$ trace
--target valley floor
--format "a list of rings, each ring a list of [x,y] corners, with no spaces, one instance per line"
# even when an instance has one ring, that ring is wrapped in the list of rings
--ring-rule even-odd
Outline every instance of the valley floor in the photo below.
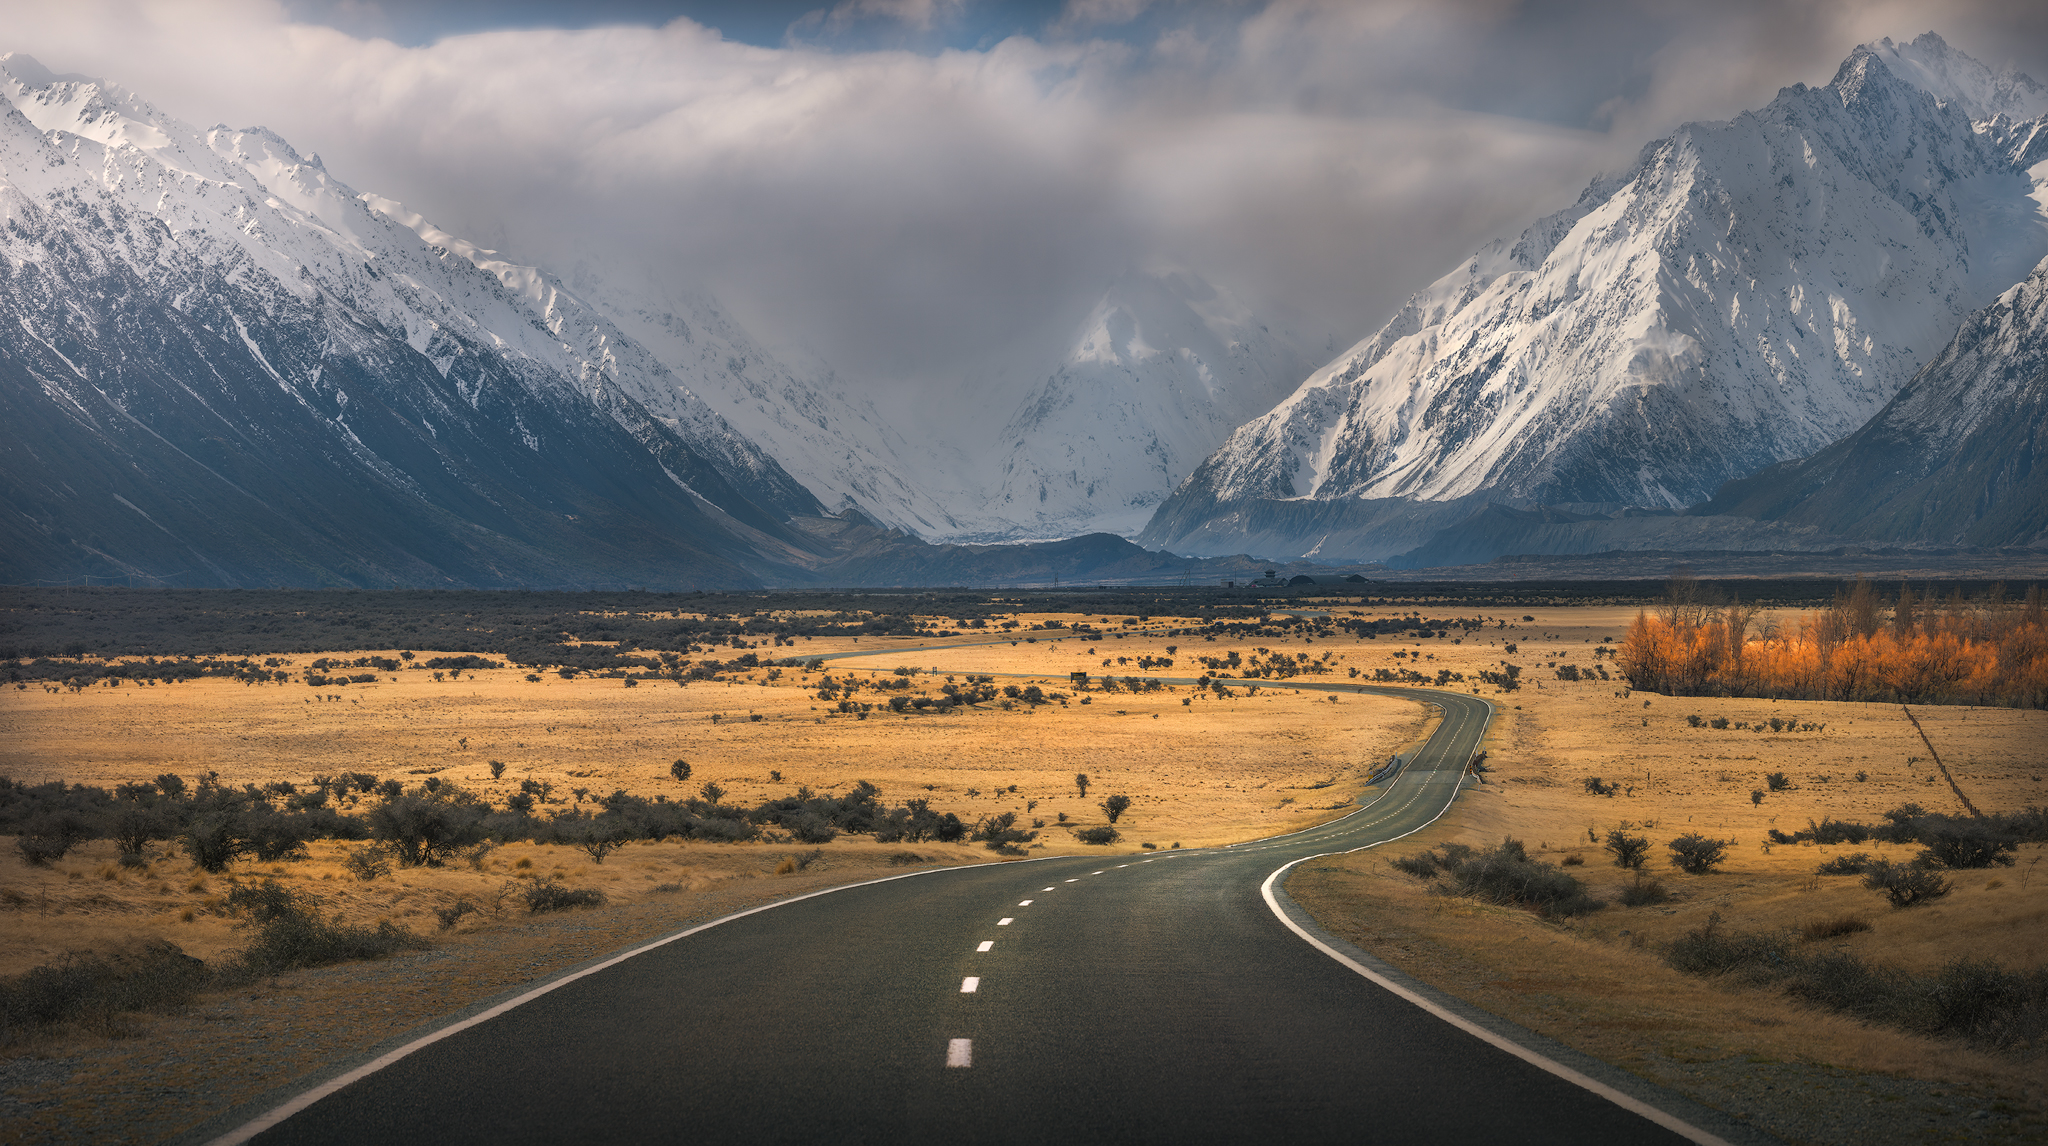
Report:
[[[1936,812],[1961,809],[1898,706],[1649,697],[1598,676],[1596,648],[1619,643],[1633,609],[1537,609],[1443,638],[1358,640],[1344,634],[1208,638],[1165,635],[1173,619],[1081,639],[1027,629],[978,645],[873,639],[800,641],[795,656],[875,655],[719,682],[528,679],[512,667],[439,683],[418,672],[335,689],[225,682],[0,693],[0,775],[102,784],[212,770],[236,785],[352,769],[411,782],[435,774],[497,799],[537,778],[567,807],[620,789],[675,799],[714,779],[736,803],[871,780],[889,804],[916,795],[967,820],[1003,810],[1046,821],[1033,854],[1084,850],[1060,825],[1101,824],[1103,796],[1131,794],[1118,851],[1265,837],[1331,818],[1363,791],[1367,770],[1427,734],[1428,723],[1410,704],[1294,686],[1370,679],[1379,668],[1459,674],[1499,706],[1485,781],[1426,832],[1382,849],[1309,862],[1287,887],[1327,928],[1438,987],[1798,1141],[2038,1140],[2048,1128],[2043,1059],[1998,1057],[1796,1008],[1776,993],[1682,977],[1657,958],[1658,947],[1718,911],[1733,929],[1757,930],[1858,913],[1873,930],[1828,942],[1876,961],[1924,970],[1966,953],[2030,969],[2048,952],[2048,885],[2039,844],[2022,847],[2018,868],[1962,873],[1948,899],[1896,913],[1853,877],[1815,876],[1820,860],[1849,849],[1907,858],[1906,846],[1761,846],[1768,829],[1792,830],[1824,816],[1868,821],[1909,800]],[[211,960],[241,940],[217,898],[233,883],[270,876],[323,896],[346,919],[392,921],[442,940],[426,954],[301,972],[122,1031],[81,1032],[30,1046],[0,1070],[0,1103],[16,1141],[156,1139],[470,1003],[685,924],[786,894],[905,870],[904,851],[921,864],[993,860],[979,845],[882,845],[841,839],[807,871],[773,874],[798,845],[634,844],[598,866],[570,848],[509,844],[483,861],[357,883],[338,864],[348,845],[318,843],[304,862],[237,866],[210,881],[165,846],[147,873],[123,873],[101,840],[42,870],[0,854],[0,967],[13,974],[74,949],[105,949],[159,935]],[[1572,870],[1608,899],[1623,880],[1590,838],[1619,825],[1651,836],[1653,870],[1677,895],[1664,906],[1606,909],[1568,924],[1430,892],[1384,862],[1441,842],[1522,839],[1538,859],[1584,858]],[[2044,803],[2048,714],[2007,710],[1915,709],[1962,790],[1987,811]],[[919,690],[974,673],[1066,694],[1064,702],[964,710],[955,715],[842,714],[815,694],[824,677],[889,680],[901,666]],[[1306,656],[1332,671],[1214,691],[1100,691],[1100,675],[1191,678],[1234,649],[1241,657]],[[606,908],[532,917],[507,909],[504,890],[537,873],[609,892]],[[1662,841],[1690,829],[1737,841],[1720,873],[1695,878],[1664,867]],[[1755,723],[1777,716],[1824,729],[1781,733],[1690,726],[1691,714]],[[466,897],[491,909],[436,933],[431,912]],[[1522,666],[1522,687],[1506,694],[1473,681],[1505,660]],[[1785,772],[1792,788],[1750,801],[1771,772]],[[687,791],[666,774],[677,756],[694,764]],[[1587,794],[1587,776],[1619,785],[1611,798]],[[1082,693],[1068,679],[1077,670],[1099,679]]]

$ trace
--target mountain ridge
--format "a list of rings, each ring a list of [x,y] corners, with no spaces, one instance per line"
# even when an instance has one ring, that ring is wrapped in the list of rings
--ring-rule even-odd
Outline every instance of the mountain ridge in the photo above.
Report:
[[[1680,508],[1707,499],[1724,481],[1824,448],[1869,420],[1964,318],[2048,252],[2038,184],[2017,165],[2041,144],[2048,101],[2026,76],[1998,77],[1930,33],[1905,46],[1883,41],[1854,50],[1825,88],[1787,87],[1768,107],[1722,123],[1690,124],[1646,146],[1630,171],[1594,180],[1574,205],[1480,250],[1201,463],[1138,535],[1140,542],[1185,550],[1190,539],[1229,548],[1239,539],[1226,522],[1254,505],[1408,498],[1420,507],[1477,495],[1512,504],[1585,503]],[[1379,555],[1392,548],[1361,531],[1336,550],[1351,556]],[[1946,84],[1946,100],[1900,79],[1894,65]],[[1297,534],[1286,553],[1332,542]],[[1972,123],[1968,108],[1993,111],[1993,119]]]
[[[24,56],[0,56],[0,250],[5,254],[0,309],[25,338],[0,343],[0,379],[10,415],[0,432],[13,513],[5,521],[5,577],[29,582],[95,573],[158,581],[174,570],[224,583],[693,583],[749,584],[801,574],[809,538],[785,525],[791,514],[819,512],[815,499],[706,407],[683,430],[656,421],[616,386],[620,371],[663,369],[543,272],[496,263],[389,203],[359,196],[267,130],[192,129],[115,85],[56,74]]]

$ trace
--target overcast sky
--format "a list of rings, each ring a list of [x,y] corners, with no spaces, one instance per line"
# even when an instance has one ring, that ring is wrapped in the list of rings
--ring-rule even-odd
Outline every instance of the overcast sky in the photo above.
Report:
[[[1131,266],[1178,263],[1342,346],[1355,340],[1478,245],[1570,203],[1594,173],[1626,164],[1645,142],[1689,119],[1727,118],[1794,82],[1824,83],[1856,43],[1935,30],[1968,53],[2048,79],[2048,6],[2037,2],[1781,0],[1223,2],[895,0],[810,1],[653,0],[390,0],[0,0],[0,48],[27,51],[52,68],[114,79],[193,124],[269,125],[357,190],[375,191],[519,259],[564,268],[579,258],[645,257],[718,292],[757,330],[806,342],[849,376],[887,389],[939,384],[1022,337],[1076,322],[1111,278]]]

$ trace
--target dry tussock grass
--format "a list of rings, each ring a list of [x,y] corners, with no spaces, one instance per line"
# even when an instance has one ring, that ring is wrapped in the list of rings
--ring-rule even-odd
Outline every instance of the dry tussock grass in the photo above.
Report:
[[[2016,1061],[1794,1007],[1775,991],[1730,988],[1674,972],[1657,957],[1658,948],[1719,912],[1731,932],[1787,929],[1809,933],[1814,944],[1918,971],[1933,971],[1960,955],[1989,956],[2013,968],[2040,968],[2048,954],[2048,847],[2023,845],[2016,868],[1954,873],[1955,892],[1930,905],[1894,912],[1855,876],[1816,876],[1817,865],[1846,851],[1910,861],[1920,845],[1765,846],[1769,829],[1789,832],[1826,817],[1876,822],[1887,808],[1915,801],[1930,811],[1962,814],[1962,803],[1935,775],[1927,748],[1898,706],[1650,696],[1615,682],[1558,681],[1550,664],[1590,665],[1601,637],[1620,637],[1633,610],[1531,610],[1536,620],[1437,655],[1453,667],[1503,658],[1524,666],[1524,689],[1495,699],[1507,706],[1493,739],[1492,776],[1441,823],[1392,847],[1399,855],[1448,841],[1484,846],[1512,834],[1543,860],[1585,859],[1571,871],[1610,901],[1631,881],[1593,839],[1621,826],[1654,841],[1647,870],[1675,893],[1667,904],[1606,910],[1570,923],[1545,923],[1524,912],[1432,896],[1419,881],[1393,871],[1378,849],[1323,862],[1291,879],[1288,889],[1328,927],[1428,981],[1589,1052],[1684,1088],[1672,1064],[1739,1059],[1814,1063],[1970,1084],[2040,1108],[2044,1078],[2039,1058]],[[1914,708],[1965,794],[1987,812],[2048,802],[2039,747],[2048,741],[2048,714],[2010,709]],[[1696,877],[1672,869],[1664,842],[1691,829],[1735,842],[1719,872]],[[1794,717],[1827,729],[1808,733],[1734,730],[1732,724]],[[1752,805],[1749,793],[1783,771],[1794,786]],[[1621,795],[1592,796],[1581,782],[1591,775],[1619,785]],[[1692,728],[1685,717],[1728,715],[1730,729]]]
[[[1777,995],[1724,989],[1668,970],[1654,949],[1719,910],[1732,929],[1795,928],[1859,915],[1873,926],[1813,940],[1901,966],[1935,968],[1964,950],[2030,968],[2048,953],[2048,870],[2033,876],[2042,848],[2022,848],[2019,870],[1964,874],[1952,896],[1930,906],[1892,913],[1853,877],[1816,877],[1819,862],[1848,849],[1909,859],[1915,847],[1761,847],[1768,829],[1794,830],[1823,817],[1870,820],[1900,803],[1961,810],[1896,706],[1631,695],[1619,680],[1558,681],[1553,664],[1593,669],[1602,639],[1619,643],[1633,609],[1530,609],[1536,620],[1440,641],[1171,638],[1159,630],[1077,638],[1043,630],[925,642],[872,638],[805,641],[787,652],[798,657],[886,651],[768,680],[764,669],[732,683],[527,680],[511,668],[438,684],[418,673],[344,691],[203,681],[170,688],[8,693],[0,701],[0,773],[107,784],[173,771],[260,782],[350,769],[413,780],[434,773],[500,799],[528,777],[554,783],[556,796],[679,793],[666,768],[679,755],[742,802],[872,780],[890,802],[927,795],[940,810],[1100,823],[1099,799],[1118,790],[1134,796],[1122,846],[1213,843],[1273,834],[1326,819],[1357,790],[1361,771],[1428,732],[1413,706],[1296,688],[1387,667],[1474,674],[1505,659],[1523,666],[1525,687],[1509,695],[1479,689],[1502,708],[1486,744],[1495,773],[1440,824],[1396,847],[1520,838],[1539,859],[1585,858],[1573,871],[1610,900],[1627,879],[1590,838],[1622,825],[1653,838],[1651,871],[1676,893],[1665,905],[1610,909],[1570,925],[1540,924],[1526,913],[1432,896],[1370,852],[1318,864],[1289,887],[1327,926],[1448,989],[1609,1059],[1645,1070],[1739,1055],[2029,1088],[2039,1080],[2007,1061],[1789,1008]],[[724,900],[736,881],[831,883],[900,849],[844,841],[826,846],[826,868],[772,876],[791,846],[633,845],[599,868],[571,849],[518,844],[497,850],[481,873],[457,866],[355,885],[338,866],[344,845],[321,844],[284,878],[329,897],[350,921],[432,928],[435,908],[494,895],[510,879],[552,875],[629,905],[682,896]],[[22,967],[56,952],[160,932],[205,957],[237,942],[217,907],[224,881],[195,878],[180,858],[110,875],[112,845],[99,843],[42,872],[0,855],[0,911],[36,925],[0,929],[0,967]],[[857,720],[814,698],[822,673],[875,680],[901,665],[942,672],[913,680],[934,688],[946,673],[1023,673],[1049,691],[1073,692],[1067,674],[1200,676],[1195,657],[1256,648],[1334,655],[1336,670],[1225,699],[1175,692],[1088,694],[1090,703]],[[1920,708],[1916,713],[1970,799],[1988,810],[2048,801],[2040,776],[2048,713]],[[1669,868],[1663,841],[1690,829],[1737,841],[1720,873],[1689,877]],[[1827,726],[1808,733],[1691,728],[1692,714],[1753,723],[1776,717]],[[454,937],[511,927],[507,912],[464,917]],[[954,863],[987,858],[982,848],[922,846]],[[1783,771],[1793,786],[1752,805],[1749,792]],[[1581,780],[1595,774],[1618,786],[1613,798],[1588,796]],[[1172,655],[1175,668],[1145,673],[1137,659]],[[1094,779],[1085,801],[1071,784],[1076,771]]]

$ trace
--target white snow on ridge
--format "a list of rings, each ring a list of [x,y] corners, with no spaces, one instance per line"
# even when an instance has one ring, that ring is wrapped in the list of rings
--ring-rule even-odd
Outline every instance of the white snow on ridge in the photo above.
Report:
[[[2013,161],[2033,125],[2010,118],[2048,103],[2025,76],[1997,76],[1929,34],[1904,47],[1885,42],[1856,51],[1825,89],[1787,88],[1769,107],[1725,123],[1690,124],[1645,149],[1632,171],[1593,183],[1575,206],[1536,223],[1512,247],[1496,241],[1414,298],[1383,328],[1319,371],[1269,413],[1240,428],[1176,494],[1225,502],[1242,498],[1454,498],[1478,492],[1554,501],[1676,506],[1703,501],[1721,481],[1821,448],[1865,423],[1969,315],[2048,253],[2048,226],[2031,180]],[[1915,84],[1940,83],[1945,104]],[[1979,111],[2006,118],[1972,125]]]
[[[542,270],[505,261],[381,197],[355,192],[268,129],[192,128],[118,87],[86,77],[56,75],[28,56],[0,56],[0,103],[8,110],[0,131],[0,204],[90,193],[109,197],[102,214],[131,270],[189,311],[226,305],[214,292],[190,289],[189,265],[208,267],[280,318],[282,304],[265,298],[294,298],[311,316],[328,297],[396,332],[461,387],[472,404],[485,400],[476,356],[487,355],[506,368],[490,376],[511,379],[548,403],[593,403],[633,431],[634,411],[609,399],[607,386],[655,392],[670,388],[668,369]],[[669,404],[672,426],[738,486],[765,482],[785,491],[790,483],[770,458],[687,392]],[[289,391],[311,390],[322,384],[319,346],[259,347],[243,328],[252,355]],[[13,259],[34,259],[34,244],[4,244]]]
[[[1988,121],[2000,116],[2013,120],[2026,120],[2048,114],[2048,87],[2008,67],[1998,72],[1947,45],[1939,36],[1929,31],[1909,43],[1897,44],[1886,38],[1865,47],[1901,79],[1947,103],[1954,103],[1973,121]]]
[[[1238,426],[1287,393],[1312,361],[1294,332],[1262,321],[1224,292],[1184,268],[1132,271],[1115,282],[1080,325],[1062,361],[1026,390],[990,448],[979,452],[987,513],[1031,536],[1050,537],[1097,531],[1134,534],[1183,477]]]

